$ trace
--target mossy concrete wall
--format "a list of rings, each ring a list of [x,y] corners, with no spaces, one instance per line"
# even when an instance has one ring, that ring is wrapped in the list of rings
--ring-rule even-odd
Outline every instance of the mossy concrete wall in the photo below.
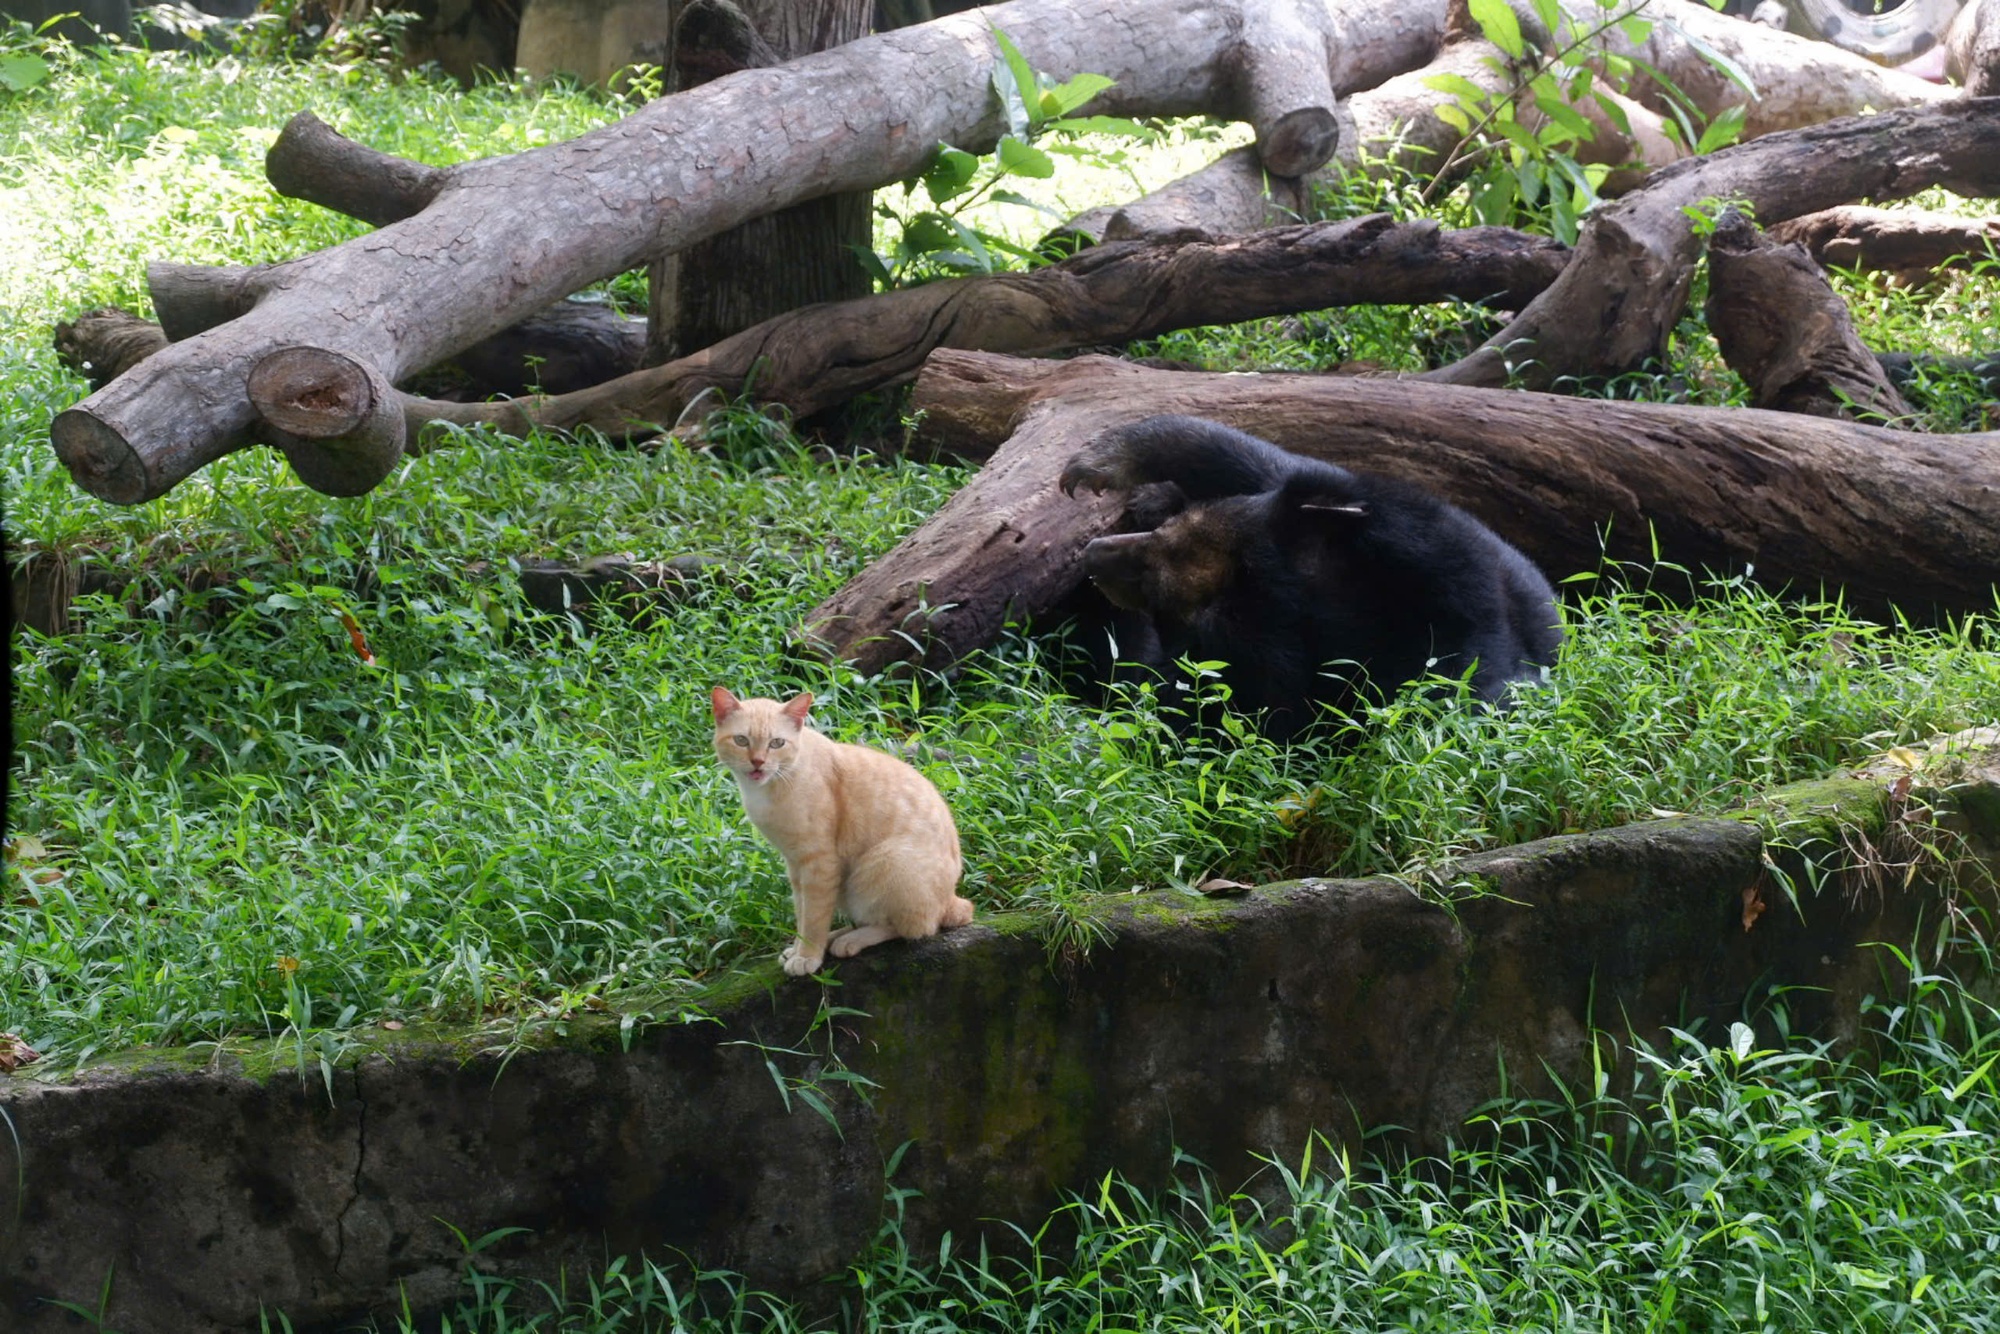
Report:
[[[1791,911],[1766,861],[1793,858],[1766,835],[1798,830],[1844,857],[1895,841],[1881,775],[1772,802],[1750,820],[1663,820],[1516,847],[1465,861],[1454,876],[1481,892],[1446,909],[1389,880],[1289,882],[1229,900],[1193,900],[1165,891],[1104,904],[1105,940],[1081,959],[1054,958],[1026,919],[998,918],[919,945],[889,945],[837,967],[838,988],[762,970],[710,999],[714,1021],[640,1027],[626,1050],[614,1019],[589,1019],[505,1057],[464,1038],[398,1036],[336,1069],[330,1097],[319,1071],[254,1071],[239,1060],[130,1062],[62,1084],[0,1078],[0,1098],[21,1148],[0,1134],[0,1327],[25,1334],[68,1327],[48,1297],[94,1306],[110,1274],[109,1325],[130,1334],[254,1327],[261,1309],[284,1311],[298,1330],[332,1328],[361,1312],[439,1305],[453,1295],[464,1261],[454,1234],[526,1228],[482,1253],[498,1271],[543,1277],[596,1273],[611,1253],[684,1254],[778,1291],[799,1291],[861,1255],[882,1219],[885,1161],[907,1142],[895,1184],[917,1190],[906,1219],[918,1244],[1001,1217],[1029,1221],[1110,1169],[1158,1183],[1176,1145],[1233,1180],[1250,1176],[1260,1153],[1296,1157],[1313,1131],[1348,1140],[1391,1125],[1420,1144],[1438,1145],[1508,1079],[1517,1092],[1588,1077],[1594,1030],[1661,1041],[1667,1025],[1719,1033],[1776,984],[1789,984],[1793,1027],[1849,1033],[1863,995],[1899,985],[1877,940],[1907,945],[1938,919],[1941,888],[1926,876],[1831,873]],[[826,1099],[838,1128],[794,1092],[789,1110],[766,1061]],[[866,1097],[826,1073],[843,1067],[874,1082]],[[1746,894],[1770,904],[1746,931]]]

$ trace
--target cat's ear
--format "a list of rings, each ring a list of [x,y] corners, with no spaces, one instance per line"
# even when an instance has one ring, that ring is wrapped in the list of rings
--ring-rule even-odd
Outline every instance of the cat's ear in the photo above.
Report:
[[[781,712],[796,724],[803,726],[814,697],[811,693],[803,693],[790,700],[782,706]]]
[[[717,724],[741,707],[740,702],[732,693],[725,688],[718,686],[711,690],[711,704],[714,718]]]

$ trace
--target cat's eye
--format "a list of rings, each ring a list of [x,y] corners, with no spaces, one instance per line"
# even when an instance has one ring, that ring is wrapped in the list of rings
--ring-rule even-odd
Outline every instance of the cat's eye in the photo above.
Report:
[[[732,737],[733,744],[739,747],[747,748],[750,744],[750,738],[746,735],[739,735]]]
[[[772,749],[781,748],[786,744],[785,739],[778,737],[773,737],[769,744]]]

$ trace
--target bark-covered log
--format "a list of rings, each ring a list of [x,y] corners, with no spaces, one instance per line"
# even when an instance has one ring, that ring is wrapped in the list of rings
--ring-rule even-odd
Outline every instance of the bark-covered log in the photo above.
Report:
[[[748,70],[652,103],[625,119],[565,143],[456,167],[423,213],[291,264],[248,314],[164,349],[54,421],[51,442],[84,490],[126,504],[153,498],[244,442],[256,415],[244,388],[252,366],[279,349],[301,345],[350,356],[393,383],[595,281],[805,199],[882,185],[912,175],[941,141],[975,148],[996,141],[1003,122],[989,82],[997,54],[992,28],[1008,32],[1034,66],[1058,79],[1093,70],[1117,81],[1092,107],[1115,114],[1168,115],[1210,111],[1237,101],[1248,14],[1278,5],[1326,12],[1332,87],[1344,91],[1418,64],[1437,45],[1443,4],[1376,6],[1329,0],[1223,0],[1191,10],[1179,0],[1016,0],[1009,4],[872,37],[768,70]]]
[[[1833,417],[1869,416],[1897,420],[1912,414],[1877,360],[1856,335],[1848,308],[1803,246],[1766,240],[1743,214],[1732,209],[1719,220],[1709,244],[1709,293],[1705,309],[1708,326],[1729,366],[1750,385],[1755,407]]]
[[[1304,453],[1426,486],[1480,517],[1555,577],[1598,568],[1604,558],[1651,563],[1655,555],[1691,568],[1749,568],[1771,585],[1842,586],[1854,605],[1991,609],[2000,572],[2000,434],[1929,437],[1834,420],[1767,412],[1577,399],[1383,379],[1293,375],[1216,375],[1155,371],[1096,356],[1058,363],[945,350],[932,355],[916,388],[925,431],[948,444],[993,450],[992,461],[928,522],[809,615],[803,634],[809,644],[871,672],[912,658],[940,668],[991,642],[1009,617],[1046,611],[1078,584],[1082,547],[1117,521],[1120,507],[1106,498],[1070,500],[1055,485],[1068,455],[1105,426],[1158,412],[1183,412],[1223,421]]]
[[[479,398],[535,392],[554,394],[576,392],[633,372],[642,365],[648,328],[645,319],[625,316],[600,300],[562,300],[463,350],[439,365],[422,368],[417,375],[440,376],[451,382],[454,394]],[[149,289],[167,341],[180,341],[245,314],[282,273],[284,265],[240,266],[195,266],[155,262],[147,267]]]
[[[531,428],[592,429],[614,437],[675,421],[694,396],[711,387],[786,406],[803,417],[868,389],[906,380],[940,346],[1031,352],[1127,341],[1182,328],[1349,305],[1492,299],[1510,308],[1524,303],[1554,280],[1568,258],[1567,250],[1555,242],[1496,227],[1443,231],[1428,221],[1405,223],[1376,215],[1342,222],[1276,229],[1229,242],[1162,245],[1111,243],[1042,269],[943,282],[786,314],[688,358],[572,395],[487,403],[408,402],[412,422],[483,424],[517,435]]]
[[[1938,184],[1970,196],[2000,194],[2000,99],[1977,99],[1855,117],[1770,136],[1661,169],[1642,188],[1590,214],[1582,226],[1574,260],[1557,282],[1470,356],[1427,375],[1446,384],[1545,388],[1567,377],[1609,376],[1637,368],[1658,355],[1685,308],[1701,241],[1695,220],[1717,200],[1746,201],[1760,220],[1774,222],[1860,198],[1896,199]]]
[[[1976,219],[1953,214],[1884,209],[1848,204],[1780,222],[1766,229],[1771,238],[1782,243],[1799,243],[1823,266],[1885,271],[1913,281],[1940,267],[1963,267],[1993,256],[2000,247],[2000,218]]]

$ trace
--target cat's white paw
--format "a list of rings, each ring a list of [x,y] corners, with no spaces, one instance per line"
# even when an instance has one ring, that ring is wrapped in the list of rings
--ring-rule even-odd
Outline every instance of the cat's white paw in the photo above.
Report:
[[[780,957],[780,962],[784,972],[792,976],[804,976],[817,971],[823,962],[823,955],[802,953],[796,943],[784,949]]]

